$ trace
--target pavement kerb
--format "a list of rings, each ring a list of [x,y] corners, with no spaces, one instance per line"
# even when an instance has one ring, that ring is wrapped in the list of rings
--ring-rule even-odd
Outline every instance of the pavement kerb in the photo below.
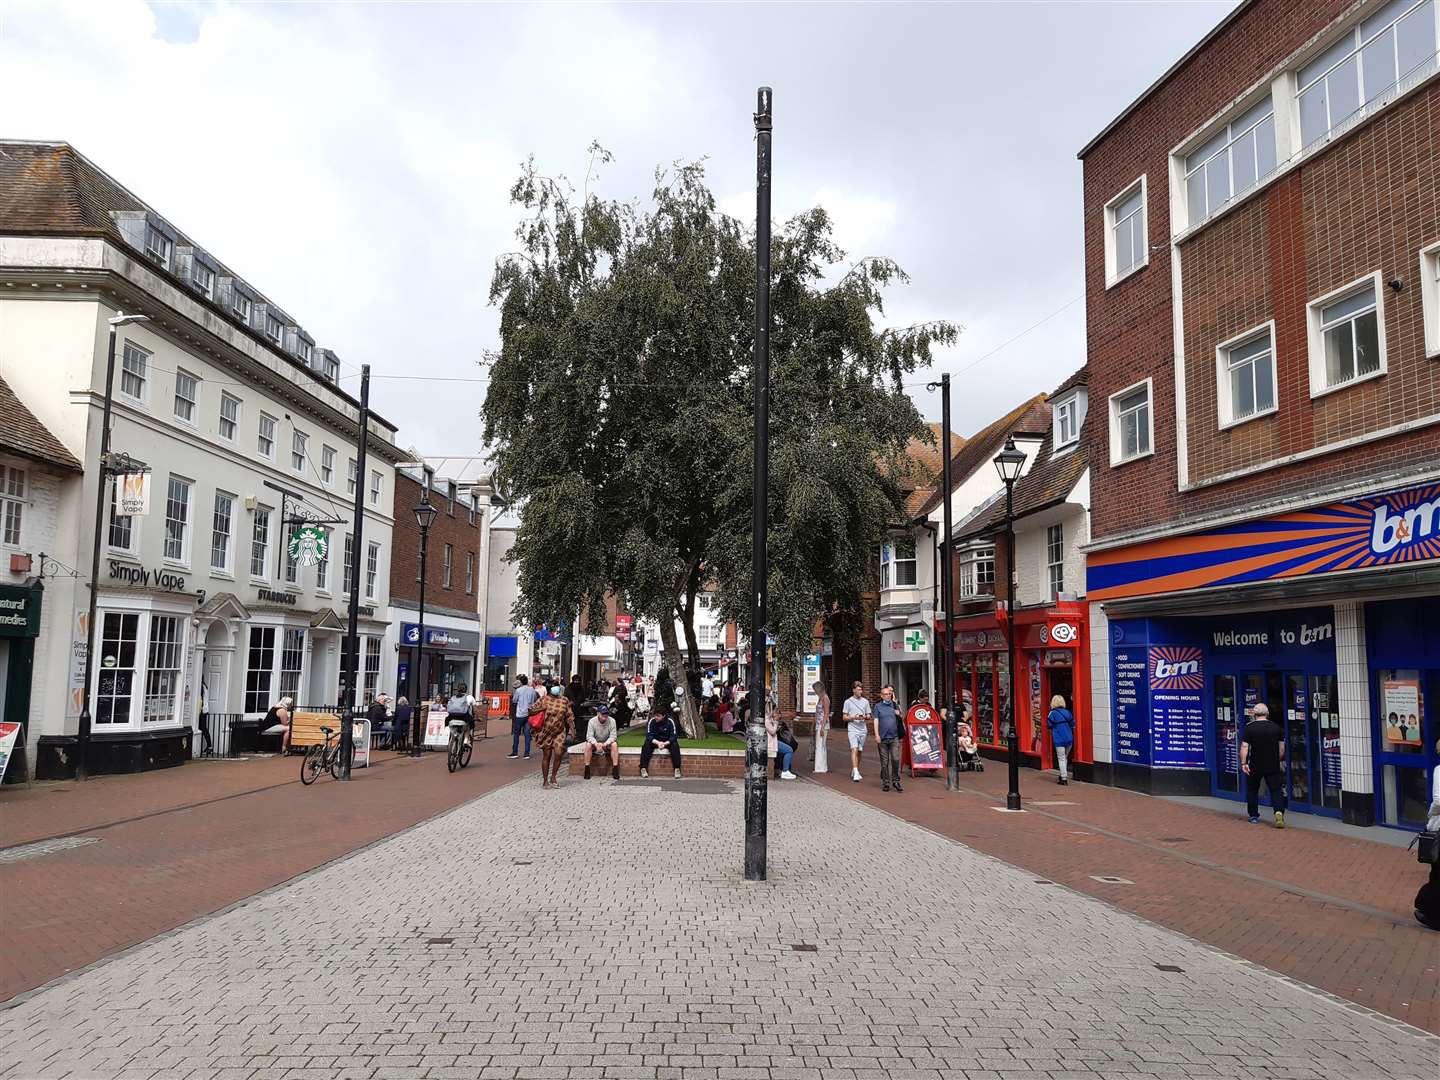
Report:
[[[1050,887],[1066,891],[1079,898],[1097,903],[1163,932],[1181,938],[1215,954],[1235,965],[1261,974],[1391,1028],[1400,1030],[1421,1041],[1431,1042],[1440,1048],[1440,1036],[1382,1012],[1367,1007],[1229,952],[1210,943],[1191,937],[1101,897],[1052,881]],[[833,789],[805,775],[804,781],[835,795],[846,798],[870,810],[890,817],[906,825],[931,834],[951,844],[962,847],[978,856],[1026,873],[1031,871],[973,847],[928,826],[911,821],[898,813],[854,797],[842,789]],[[1051,817],[1062,822],[1086,825],[1042,810],[1024,812]],[[989,798],[985,793],[962,789],[960,793]],[[1122,839],[1132,839],[1097,828],[1096,831]],[[1315,898],[1330,900],[1321,894],[1307,894]],[[1389,913],[1379,913],[1390,919]],[[1267,879],[1255,877],[1258,882]],[[1226,869],[1217,865],[1214,869]]]
[[[401,833],[427,825],[459,811],[478,801],[500,793],[518,784],[533,782],[533,776],[523,776],[488,791],[483,792],[403,828],[379,837],[351,850],[275,883],[260,891],[202,915],[82,966],[0,1002],[0,1012],[4,1012],[46,991],[60,986],[84,974],[101,968],[156,943],[249,905],[273,893],[362,854],[377,846],[391,841]],[[137,820],[155,815],[141,815]],[[241,792],[234,795],[248,794],[253,792]]]

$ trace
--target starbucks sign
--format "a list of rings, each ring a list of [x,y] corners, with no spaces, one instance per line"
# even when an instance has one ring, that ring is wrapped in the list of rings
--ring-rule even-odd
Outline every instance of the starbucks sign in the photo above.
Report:
[[[317,564],[326,557],[328,550],[328,537],[326,532],[321,526],[308,524],[299,527],[291,535],[287,549],[290,559],[302,565],[308,566]]]

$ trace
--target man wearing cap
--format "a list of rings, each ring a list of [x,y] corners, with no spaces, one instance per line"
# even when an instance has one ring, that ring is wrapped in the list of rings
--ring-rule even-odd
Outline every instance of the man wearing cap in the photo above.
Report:
[[[612,777],[618,781],[620,775],[619,764],[618,733],[616,724],[608,706],[601,706],[588,723],[586,732],[584,778],[589,779],[592,773],[591,767],[593,757],[597,754],[610,757],[612,768]]]
[[[1262,780],[1268,788],[1274,812],[1275,827],[1283,829],[1286,804],[1285,784],[1282,767],[1285,751],[1283,729],[1270,718],[1267,704],[1260,702],[1253,706],[1251,720],[1246,724],[1240,749],[1241,768],[1246,777],[1246,788],[1248,819],[1250,823],[1259,823],[1259,794]]]

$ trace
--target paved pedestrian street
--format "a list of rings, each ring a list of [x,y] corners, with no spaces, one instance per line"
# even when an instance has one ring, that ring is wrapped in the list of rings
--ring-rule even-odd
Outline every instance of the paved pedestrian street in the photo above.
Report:
[[[774,786],[770,803],[770,881],[747,885],[739,879],[742,820],[738,785],[720,781],[564,782],[552,793],[528,777],[303,877],[42,989],[0,1014],[1,1077],[244,1078],[520,1077],[752,1078],[1197,1076],[1275,1078],[1435,1077],[1440,1039],[1294,983],[809,782]]]

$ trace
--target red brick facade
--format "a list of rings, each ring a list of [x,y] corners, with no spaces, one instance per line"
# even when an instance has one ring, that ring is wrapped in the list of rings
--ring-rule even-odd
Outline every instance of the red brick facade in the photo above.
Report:
[[[1169,522],[1181,522],[1341,487],[1440,460],[1440,425],[1424,421],[1440,414],[1440,363],[1425,356],[1419,264],[1420,249],[1440,240],[1440,78],[1428,82],[1295,165],[1179,241],[1188,479],[1182,491],[1177,458],[1170,153],[1351,7],[1342,0],[1255,0],[1083,154],[1088,352],[1090,375],[1093,537],[1101,541]],[[1386,374],[1312,399],[1307,303],[1376,271],[1404,283],[1399,292],[1383,286]],[[1274,320],[1277,411],[1227,429],[1220,428],[1216,348],[1221,342]],[[1105,205],[1143,173],[1147,179],[1148,266],[1106,288]],[[1109,466],[1109,396],[1146,377],[1153,379],[1154,454],[1116,467]],[[1345,448],[1322,448],[1410,422],[1415,430]],[[1298,462],[1277,464],[1292,455],[1311,455]]]
[[[426,582],[426,602],[428,610],[447,609],[460,615],[475,615],[477,611],[477,588],[484,569],[480,564],[481,515],[477,513],[472,524],[470,495],[462,491],[456,495],[452,511],[445,482],[439,481],[431,492],[431,503],[439,510],[429,531]],[[390,568],[390,596],[394,601],[413,606],[419,602],[419,566],[420,532],[413,511],[421,501],[422,489],[418,482],[398,470],[395,478],[393,546]],[[451,580],[447,587],[444,577],[445,547],[451,545]],[[470,588],[467,593],[467,553],[474,567]]]

